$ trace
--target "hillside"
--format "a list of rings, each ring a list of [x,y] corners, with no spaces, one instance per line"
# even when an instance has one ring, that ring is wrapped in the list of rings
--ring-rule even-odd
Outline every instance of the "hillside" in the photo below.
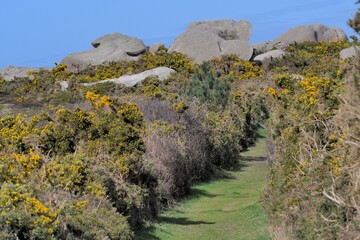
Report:
[[[141,227],[168,216],[161,213],[189,195],[204,192],[202,183],[236,167],[246,151],[259,139],[259,127],[265,127],[267,132],[268,181],[261,202],[268,217],[273,239],[355,239],[360,231],[359,208],[359,97],[359,58],[355,56],[358,43],[355,38],[350,42],[340,29],[317,24],[297,27],[271,41],[252,46],[247,42],[252,28],[247,21],[202,21],[190,25],[179,41],[168,49],[160,45],[148,48],[140,40],[119,34],[107,35],[94,41],[92,51],[69,55],[52,69],[34,69],[24,75],[10,74],[0,78],[1,107],[0,132],[0,211],[0,239],[133,239]],[[218,181],[207,185],[218,194],[228,194],[228,209],[241,210],[246,202],[230,193],[245,191],[256,182],[252,177],[267,170],[264,163],[251,163],[234,173],[234,185]],[[200,39],[206,39],[209,50],[205,55],[198,41],[190,46],[188,36],[197,33]],[[240,214],[261,214],[257,193],[252,196],[249,212]],[[201,205],[209,211],[219,208],[214,198]],[[199,55],[187,56],[185,52],[199,49]],[[265,179],[261,178],[254,188],[259,189]],[[206,214],[196,221],[208,222]],[[125,49],[118,48],[124,41],[128,44]],[[233,222],[234,228],[245,223]],[[194,212],[184,211],[190,215]]]

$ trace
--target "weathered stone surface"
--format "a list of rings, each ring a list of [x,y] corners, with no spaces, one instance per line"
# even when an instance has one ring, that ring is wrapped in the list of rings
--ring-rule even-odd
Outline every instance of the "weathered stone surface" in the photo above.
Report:
[[[15,79],[16,78],[21,78],[28,77],[32,78],[32,76],[30,76],[29,77],[28,72],[33,71],[38,71],[42,68],[35,68],[23,67],[19,67],[11,66],[11,65],[2,70],[1,68],[0,73],[6,81],[11,81]]]
[[[61,88],[61,91],[65,91],[68,90],[69,86],[69,85],[68,81],[59,81],[59,84]]]
[[[302,25],[291,29],[285,33],[274,40],[276,42],[282,42],[286,43],[297,42],[311,41],[322,42],[332,42],[340,40],[346,41],[347,37],[344,31],[337,27],[330,27],[320,24],[310,24],[308,25]]]
[[[282,50],[273,50],[269,51],[265,53],[259,55],[254,58],[255,61],[263,62],[271,59],[279,58],[285,55],[285,52]]]
[[[353,46],[342,50],[341,52],[340,50],[340,59],[344,60],[348,58],[351,58],[356,56],[356,50],[360,51],[360,47],[357,47]]]
[[[287,46],[291,43],[296,42],[313,41],[320,42],[332,42],[340,40],[347,41],[348,39],[344,31],[337,27],[329,27],[324,25],[318,24],[312,24],[308,25],[302,25],[291,29],[285,33],[275,39],[271,41],[262,42],[253,44],[254,51],[258,53],[263,53],[267,52],[271,50],[285,50]]]
[[[125,75],[118,78],[114,79],[105,80],[92,83],[86,83],[82,85],[86,86],[90,86],[102,83],[112,82],[118,84],[123,84],[128,87],[131,87],[136,85],[140,83],[148,77],[153,76],[157,76],[160,81],[162,81],[168,78],[171,74],[176,73],[176,71],[172,69],[165,67],[159,67],[157,68],[145,71],[141,73],[132,75]]]
[[[266,42],[262,42],[256,43],[252,45],[254,49],[254,51],[263,53],[268,51],[272,50],[274,42],[272,41],[264,41]]]
[[[247,41],[239,40],[228,40],[224,41],[219,41],[219,44],[221,55],[232,54],[236,53],[237,52],[241,53],[241,58],[244,60],[248,60],[252,57],[253,53],[253,47]]]
[[[195,22],[189,25],[188,29],[174,40],[174,41],[170,46],[169,51],[181,52],[186,54],[191,58],[192,58],[198,63],[215,58],[221,57],[221,55],[228,54],[235,54],[244,60],[249,60],[253,51],[252,46],[248,43],[252,30],[251,23],[244,20],[237,22],[230,20],[216,20],[214,21],[207,21]]]
[[[85,69],[89,65],[98,65],[102,64],[106,62],[126,60],[128,61],[133,60],[137,60],[139,56],[147,50],[147,48],[142,40],[132,37],[128,36],[118,33],[112,33],[99,38],[92,42],[93,49],[86,51],[78,53],[74,53],[67,56],[60,62],[67,65],[67,71],[76,72]]]
[[[152,44],[149,48],[149,52],[153,54],[155,54],[159,49],[164,47],[164,44],[162,43],[156,43]]]
[[[288,44],[281,42],[269,41],[265,41],[267,42],[263,42],[257,43],[252,45],[254,49],[254,51],[258,52],[263,53],[273,50],[285,50]]]

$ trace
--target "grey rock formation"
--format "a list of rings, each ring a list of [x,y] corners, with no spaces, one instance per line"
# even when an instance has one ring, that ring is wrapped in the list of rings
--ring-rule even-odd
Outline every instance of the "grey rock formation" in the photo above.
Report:
[[[256,43],[252,45],[254,49],[254,51],[263,53],[269,51],[273,49],[274,42],[272,41],[266,41],[264,42]]]
[[[237,53],[241,59],[245,60],[249,60],[251,57],[253,53],[253,47],[247,42],[240,40],[228,40],[224,41],[219,41],[219,44],[221,55],[232,54]]]
[[[6,81],[11,81],[15,79],[16,78],[21,78],[28,77],[32,78],[32,76],[30,76],[29,77],[28,72],[33,71],[38,71],[42,68],[35,68],[23,67],[19,67],[11,66],[11,65],[2,70],[1,68],[0,73]]]
[[[159,49],[164,47],[164,44],[162,43],[156,43],[152,44],[149,48],[149,52],[153,54],[155,54]]]
[[[254,44],[253,47],[256,52],[264,53],[269,51],[278,49],[279,50],[285,50],[287,46],[291,43],[296,42],[313,41],[318,42],[332,42],[340,40],[344,41],[348,40],[347,36],[343,30],[337,27],[329,27],[324,25],[318,24],[311,24],[307,25],[302,25],[291,29],[285,33],[273,40]]]
[[[191,58],[192,58],[198,63],[214,58],[218,58],[225,54],[235,54],[244,60],[248,60],[252,57],[253,50],[252,46],[248,43],[252,30],[251,23],[244,20],[237,22],[230,20],[216,20],[214,21],[207,21],[195,22],[189,25],[188,29],[174,40],[174,41],[170,46],[169,51],[181,52],[186,54]]]
[[[172,69],[165,67],[159,67],[157,68],[145,71],[141,73],[132,75],[125,75],[118,78],[114,79],[105,80],[92,83],[86,83],[82,85],[86,86],[90,86],[103,83],[112,82],[118,84],[123,84],[128,87],[131,87],[136,85],[140,83],[148,77],[153,76],[157,76],[160,81],[162,81],[168,78],[171,74],[176,73],[176,71]]]
[[[92,42],[93,49],[86,51],[78,53],[74,53],[67,56],[60,62],[67,65],[67,71],[74,72],[80,71],[84,69],[89,65],[98,65],[102,64],[106,62],[126,60],[137,60],[139,56],[147,50],[147,48],[144,44],[142,40],[132,37],[128,36],[118,33],[112,33],[99,38]]]
[[[308,25],[302,25],[291,29],[285,33],[274,40],[276,42],[282,42],[286,43],[297,42],[311,41],[322,42],[332,42],[340,40],[347,41],[347,36],[344,31],[337,27],[330,27],[320,24],[310,24]]]
[[[271,59],[279,58],[285,55],[285,52],[282,50],[273,50],[269,51],[265,53],[259,55],[254,58],[255,61],[263,62]]]
[[[254,51],[258,52],[263,53],[273,50],[285,50],[288,44],[281,42],[269,41],[265,41],[267,42],[263,42],[257,43],[252,45],[254,49]]]
[[[360,47],[357,47],[353,46],[342,50],[341,52],[340,50],[340,59],[345,60],[345,59],[355,57],[357,51],[360,51]]]

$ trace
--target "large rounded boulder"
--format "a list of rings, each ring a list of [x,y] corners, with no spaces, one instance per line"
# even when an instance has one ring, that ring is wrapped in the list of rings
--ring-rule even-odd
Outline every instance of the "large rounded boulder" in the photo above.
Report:
[[[244,20],[238,22],[231,20],[214,20],[212,21],[203,21],[191,23],[186,31],[176,38],[169,48],[169,51],[174,52],[179,52],[187,54],[191,58],[198,63],[215,58],[221,57],[222,55],[229,54],[235,54],[244,60],[249,60],[253,53],[253,47],[249,44],[249,40],[252,30],[252,24]]]
[[[128,36],[118,33],[112,33],[99,38],[92,42],[93,49],[87,51],[76,53],[71,54],[65,57],[60,63],[67,65],[67,71],[74,72],[80,71],[84,69],[89,65],[98,65],[102,64],[106,62],[127,60],[125,61],[137,60],[140,55],[144,53],[148,49],[145,45],[142,40],[132,37]]]
[[[341,40],[346,42],[347,36],[343,30],[337,27],[330,27],[320,24],[310,24],[308,25],[302,25],[291,29],[285,33],[274,40],[276,42],[282,42],[286,43],[297,42],[311,41],[320,42],[333,42]]]
[[[337,27],[329,27],[325,25],[319,24],[309,24],[307,25],[301,25],[293,28],[289,30],[272,41],[268,41],[254,44],[253,47],[257,53],[262,53],[277,49],[280,50],[285,50],[288,45],[295,42],[299,43],[308,41],[315,42],[329,42],[344,41],[348,41],[346,33],[341,29]]]
[[[281,50],[273,50],[266,52],[262,54],[258,55],[254,58],[254,61],[262,63],[266,61],[283,57],[286,53],[285,51]]]
[[[356,56],[356,53],[360,51],[360,46],[353,46],[342,50],[341,52],[340,50],[340,59],[343,60],[350,58],[352,58]]]

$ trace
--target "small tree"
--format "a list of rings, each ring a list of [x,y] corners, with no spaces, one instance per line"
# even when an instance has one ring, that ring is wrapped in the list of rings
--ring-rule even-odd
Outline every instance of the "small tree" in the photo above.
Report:
[[[195,70],[195,73],[190,82],[185,93],[188,99],[196,98],[199,102],[205,104],[211,108],[217,108],[220,106],[222,109],[227,104],[230,91],[231,91],[231,87],[230,83],[231,79],[227,79],[221,80],[214,76],[212,72],[208,63],[203,63],[200,67]]]

